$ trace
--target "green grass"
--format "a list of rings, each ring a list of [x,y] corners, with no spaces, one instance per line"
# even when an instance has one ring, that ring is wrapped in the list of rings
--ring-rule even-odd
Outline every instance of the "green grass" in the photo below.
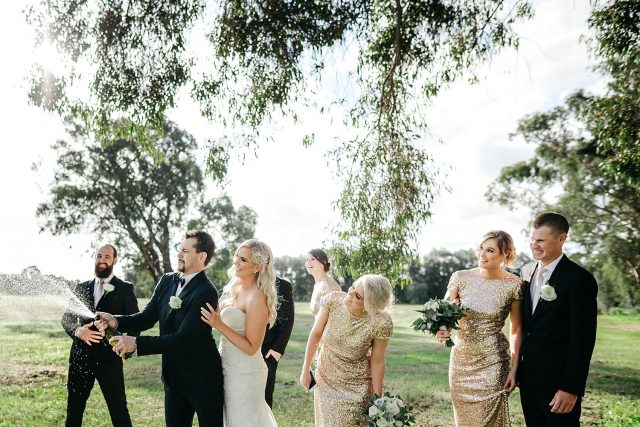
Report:
[[[0,416],[0,426],[58,426],[64,424],[66,405],[66,372],[70,341],[59,325],[60,312],[30,309],[45,315],[37,320],[24,320],[35,316],[21,316],[21,321],[14,320],[1,305],[12,303],[8,297],[0,300]],[[589,426],[640,426],[640,315],[618,315],[599,317],[598,335],[583,410],[582,424]],[[439,346],[433,338],[412,331],[408,326],[415,317],[416,306],[396,306],[393,311],[394,335],[389,346],[385,390],[400,394],[415,408],[417,426],[451,426],[452,418],[447,377],[449,350]],[[281,427],[313,426],[313,397],[302,390],[298,381],[307,335],[313,320],[304,302],[297,305],[296,324],[285,357],[280,364],[276,386],[274,413]],[[125,362],[128,406],[135,426],[164,426],[162,383],[160,379],[160,356],[133,357]],[[85,426],[111,426],[103,396],[96,383],[85,413]],[[510,408],[514,426],[524,425],[517,391],[510,397]],[[144,334],[157,334],[157,329]]]

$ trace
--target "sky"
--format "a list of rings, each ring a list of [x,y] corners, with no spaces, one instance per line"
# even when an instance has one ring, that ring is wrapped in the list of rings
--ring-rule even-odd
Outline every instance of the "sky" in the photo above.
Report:
[[[592,71],[593,62],[579,37],[588,34],[589,1],[541,0],[534,2],[535,19],[515,26],[521,37],[519,50],[504,50],[479,69],[480,82],[474,85],[462,80],[441,93],[424,112],[431,136],[422,142],[446,175],[444,182],[451,190],[440,194],[432,207],[433,217],[422,229],[418,250],[421,255],[436,247],[454,250],[475,247],[483,233],[492,229],[502,229],[512,234],[518,251],[527,251],[527,237],[523,232],[530,220],[530,213],[523,209],[514,211],[486,202],[484,194],[503,167],[530,158],[535,148],[518,139],[510,140],[509,135],[523,116],[555,107],[579,87],[595,93],[604,89],[605,79]],[[0,19],[0,47],[4,65],[0,69],[0,113],[3,135],[0,196],[3,203],[0,220],[0,273],[18,273],[28,265],[37,265],[43,273],[61,275],[71,279],[85,279],[93,274],[92,247],[100,237],[87,235],[53,236],[47,231],[42,232],[35,211],[37,205],[47,199],[55,158],[51,145],[64,134],[59,118],[28,104],[26,76],[35,58],[42,58],[43,52],[33,50],[33,32],[24,21],[22,2],[4,2]],[[248,155],[243,162],[233,157],[228,179],[223,188],[210,187],[209,194],[216,195],[223,191],[230,195],[235,205],[247,205],[258,213],[256,236],[270,245],[275,255],[301,255],[331,239],[329,224],[339,218],[332,205],[340,190],[334,167],[325,155],[327,149],[349,135],[349,130],[314,111],[301,111],[301,121],[296,125],[287,120],[274,120],[269,130],[275,138],[273,142],[260,144],[256,156]],[[168,116],[203,142],[219,130],[202,118],[194,104],[181,96],[181,102]],[[315,143],[309,148],[302,147],[302,135],[315,133]],[[32,169],[33,163],[41,164],[38,173]]]

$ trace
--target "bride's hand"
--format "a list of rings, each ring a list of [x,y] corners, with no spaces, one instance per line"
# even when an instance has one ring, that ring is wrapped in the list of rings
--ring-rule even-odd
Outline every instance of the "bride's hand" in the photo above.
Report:
[[[303,370],[300,377],[299,381],[300,385],[304,388],[304,390],[308,392],[309,390],[309,386],[311,382],[311,376],[309,370]]]
[[[201,319],[210,326],[214,328],[218,329],[222,322],[218,311],[213,309],[213,307],[209,303],[205,303],[209,310],[205,307],[201,307]]]

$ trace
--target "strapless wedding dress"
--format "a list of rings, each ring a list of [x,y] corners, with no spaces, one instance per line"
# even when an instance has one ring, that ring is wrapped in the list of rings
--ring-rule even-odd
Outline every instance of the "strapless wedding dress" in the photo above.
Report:
[[[256,354],[250,356],[239,349],[223,336],[221,336],[219,350],[222,361],[224,392],[224,418],[226,427],[278,427],[271,410],[265,400],[265,389],[268,370],[259,348]],[[246,314],[234,306],[228,306],[223,308],[220,314],[223,322],[232,328],[241,335],[245,336],[245,322]]]

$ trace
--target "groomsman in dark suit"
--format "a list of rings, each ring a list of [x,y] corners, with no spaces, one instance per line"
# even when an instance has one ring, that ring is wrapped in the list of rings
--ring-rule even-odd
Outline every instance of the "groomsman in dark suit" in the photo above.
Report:
[[[578,426],[581,412],[581,400],[584,395],[591,357],[595,343],[597,318],[597,282],[590,273],[563,254],[562,248],[567,238],[569,227],[567,219],[560,214],[548,212],[540,215],[533,220],[530,244],[533,257],[536,261],[523,267],[521,273],[524,283],[523,322],[524,337],[518,374],[522,406],[527,426]]]
[[[178,254],[178,273],[168,273],[161,278],[150,301],[141,313],[129,316],[115,316],[102,312],[97,313],[102,320],[95,323],[103,331],[107,325],[122,331],[151,329],[158,321],[160,325],[160,336],[115,337],[111,340],[114,344],[113,351],[122,356],[128,353],[137,351],[137,355],[162,354],[162,376],[165,394],[165,420],[168,427],[183,427],[192,425],[194,412],[198,417],[200,427],[223,427],[223,384],[221,362],[210,327],[200,319],[200,308],[208,304],[217,309],[218,303],[218,292],[203,271],[214,254],[214,243],[208,232],[191,230],[186,233]]]
[[[94,327],[92,318],[83,318],[68,310],[64,314],[61,322],[65,331],[73,340],[70,353],[67,388],[68,394],[66,426],[81,426],[87,400],[97,378],[108,408],[113,426],[132,426],[126,400],[122,360],[114,354],[111,347],[104,339],[103,334]],[[74,293],[90,311],[103,310],[120,314],[133,314],[139,311],[132,284],[121,280],[113,275],[113,267],[117,262],[117,252],[114,246],[108,244],[98,248],[95,257],[95,278],[75,286]],[[138,332],[132,329],[129,333],[137,336]]]
[[[273,394],[278,364],[285,351],[287,345],[291,334],[294,322],[294,303],[292,287],[291,283],[283,279],[276,277],[276,288],[280,304],[277,310],[277,317],[276,322],[272,328],[267,327],[261,350],[268,368],[268,374],[265,392],[265,399],[268,405],[272,408],[273,398]]]

